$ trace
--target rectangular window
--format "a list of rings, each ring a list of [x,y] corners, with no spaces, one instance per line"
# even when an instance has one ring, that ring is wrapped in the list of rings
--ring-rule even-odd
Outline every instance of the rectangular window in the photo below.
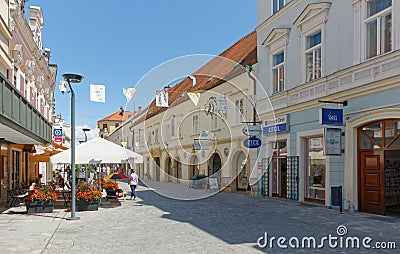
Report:
[[[245,111],[244,100],[242,99],[240,99],[235,101],[235,123],[238,124],[244,121],[246,117],[245,116]]]
[[[155,133],[154,136],[154,141],[155,143],[159,143],[159,131],[157,127],[154,132]]]
[[[115,128],[118,128],[119,127],[119,123],[115,123]]]
[[[285,1],[283,0],[273,0],[273,14],[274,14],[284,7],[285,3]]]
[[[107,129],[107,124],[103,124],[102,129],[105,130]]]
[[[325,186],[326,160],[326,156],[323,155],[323,137],[311,137],[306,139],[306,173],[305,171],[306,178],[306,198],[317,200],[325,200]]]
[[[198,134],[199,132],[199,117],[198,115],[194,115],[193,117],[192,115],[192,134]]]
[[[212,131],[213,130],[218,129],[219,125],[218,127],[219,116],[218,118],[217,114],[213,114],[215,113],[211,114],[211,123],[210,127]]]
[[[317,79],[321,77],[321,65],[322,61],[321,50],[321,31],[319,31],[307,37],[305,54],[306,54],[306,77],[307,82],[310,81]]]
[[[281,52],[273,56],[273,66],[272,70],[273,82],[273,93],[281,92],[284,91],[284,51]]]
[[[365,21],[366,27],[366,59],[373,57],[392,51],[392,9],[392,0],[371,0],[367,2],[367,17]]]

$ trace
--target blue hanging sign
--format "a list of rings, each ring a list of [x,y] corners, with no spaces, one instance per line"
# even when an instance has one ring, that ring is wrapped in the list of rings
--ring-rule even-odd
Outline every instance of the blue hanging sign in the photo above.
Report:
[[[54,132],[52,133],[54,133],[54,137],[62,137],[63,136],[62,133],[62,128],[54,128]]]
[[[320,116],[319,121],[320,119],[320,124],[329,125],[343,125],[343,109],[322,108],[321,108],[320,111]]]
[[[257,148],[261,146],[261,140],[258,138],[249,138],[245,140],[244,139],[243,143],[245,147],[250,148]]]

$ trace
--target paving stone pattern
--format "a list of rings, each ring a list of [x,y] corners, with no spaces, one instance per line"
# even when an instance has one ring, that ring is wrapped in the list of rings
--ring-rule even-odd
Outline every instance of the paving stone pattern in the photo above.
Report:
[[[232,193],[219,193],[210,197],[194,201],[184,201],[163,197],[152,190],[159,188],[165,190],[171,186],[171,191],[197,191],[175,184],[152,183],[152,189],[142,186],[138,188],[136,201],[120,198],[121,206],[104,206],[95,211],[75,213],[81,220],[69,221],[65,219],[71,215],[64,209],[57,209],[51,214],[27,215],[24,206],[9,209],[0,214],[0,253],[154,253],[308,253],[312,252],[325,253],[400,253],[400,218],[359,213],[354,214],[340,213],[336,210],[323,207],[304,205],[297,202],[289,202],[282,200],[261,198]],[[348,231],[347,236],[371,237],[375,241],[396,241],[397,250],[377,250],[333,248],[326,247],[317,251],[308,249],[281,249],[276,246],[276,240],[273,248],[260,249],[257,245],[257,239],[267,231],[269,237],[294,237],[313,236],[318,239],[329,234],[337,236],[336,230],[339,225],[345,225]],[[126,194],[130,192],[126,183],[120,183]]]

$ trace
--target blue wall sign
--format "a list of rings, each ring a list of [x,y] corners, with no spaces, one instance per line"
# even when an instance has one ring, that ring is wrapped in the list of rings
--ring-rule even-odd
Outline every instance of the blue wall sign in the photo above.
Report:
[[[321,108],[320,113],[320,124],[331,125],[343,125],[343,109],[322,108]]]
[[[63,136],[62,133],[62,129],[61,128],[59,129],[54,128],[54,137],[62,137]]]
[[[245,147],[250,148],[257,148],[261,146],[261,140],[258,138],[249,138],[245,140],[244,139],[243,143]]]
[[[263,121],[263,134],[265,135],[272,134],[276,133],[287,132],[289,128],[288,127],[287,115],[283,115],[285,116],[281,116]]]

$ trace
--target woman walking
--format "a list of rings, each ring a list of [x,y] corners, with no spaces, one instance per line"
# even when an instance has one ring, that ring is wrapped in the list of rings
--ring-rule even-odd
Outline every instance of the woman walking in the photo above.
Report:
[[[135,194],[135,190],[137,186],[138,182],[138,176],[135,172],[135,169],[131,169],[131,173],[129,177],[129,184],[131,188],[131,199],[135,200],[136,196]]]

